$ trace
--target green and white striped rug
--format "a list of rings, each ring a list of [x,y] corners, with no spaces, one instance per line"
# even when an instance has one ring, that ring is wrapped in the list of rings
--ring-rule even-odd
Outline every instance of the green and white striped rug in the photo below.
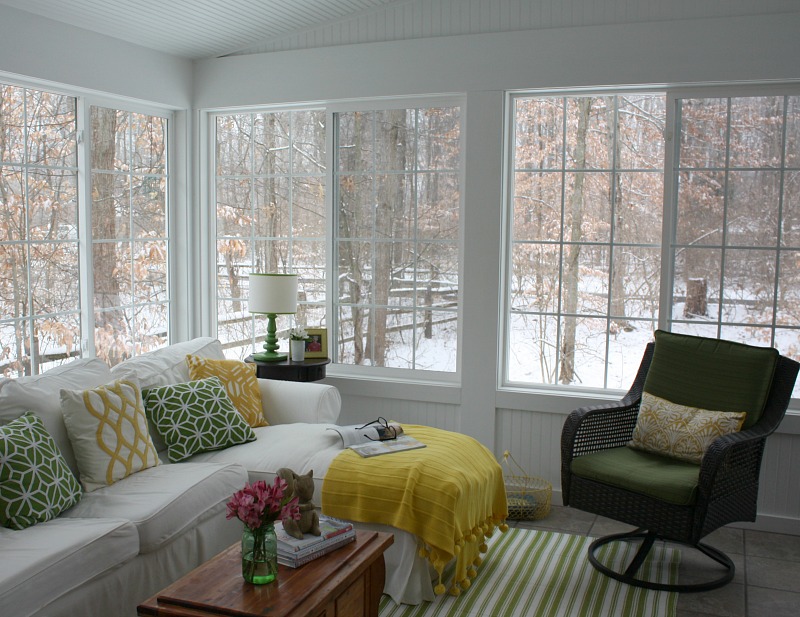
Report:
[[[489,549],[469,589],[457,597],[447,595],[439,596],[432,602],[415,606],[395,604],[388,596],[382,596],[379,617],[675,617],[678,593],[651,591],[623,584],[600,574],[588,562],[587,549],[593,538],[550,532],[511,528],[505,534],[495,533],[488,543]],[[680,552],[657,544],[639,574],[658,582],[676,583]],[[615,543],[602,548],[599,554],[602,562],[617,567],[631,559],[638,545]],[[446,579],[453,574],[446,571]]]

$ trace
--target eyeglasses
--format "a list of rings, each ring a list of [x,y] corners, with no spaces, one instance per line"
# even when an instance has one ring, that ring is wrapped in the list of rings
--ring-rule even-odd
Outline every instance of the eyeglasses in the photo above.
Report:
[[[380,416],[378,419],[367,423],[357,429],[357,430],[361,430],[369,428],[373,429],[378,434],[377,439],[365,433],[363,436],[373,441],[385,441],[397,439],[397,430],[395,426],[388,423],[386,419]]]

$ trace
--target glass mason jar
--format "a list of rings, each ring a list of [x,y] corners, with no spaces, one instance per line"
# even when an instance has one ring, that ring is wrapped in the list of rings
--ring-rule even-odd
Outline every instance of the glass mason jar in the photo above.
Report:
[[[245,581],[254,584],[266,584],[274,581],[277,577],[278,568],[277,555],[277,540],[273,523],[265,523],[260,528],[253,530],[245,526],[242,536],[242,574]]]

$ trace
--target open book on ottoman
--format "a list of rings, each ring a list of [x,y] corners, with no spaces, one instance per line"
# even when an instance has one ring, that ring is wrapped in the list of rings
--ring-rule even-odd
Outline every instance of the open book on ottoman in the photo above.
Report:
[[[369,457],[401,451],[426,447],[424,444],[404,433],[402,426],[394,422],[388,422],[382,417],[374,421],[360,426],[356,425],[331,427],[330,429],[338,433],[342,441],[343,447],[352,449],[363,457]]]

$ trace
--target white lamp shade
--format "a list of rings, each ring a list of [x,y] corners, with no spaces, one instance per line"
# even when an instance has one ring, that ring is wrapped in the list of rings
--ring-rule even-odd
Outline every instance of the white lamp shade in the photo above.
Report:
[[[249,290],[248,309],[250,313],[275,314],[292,314],[297,312],[297,274],[269,274],[249,273]]]

